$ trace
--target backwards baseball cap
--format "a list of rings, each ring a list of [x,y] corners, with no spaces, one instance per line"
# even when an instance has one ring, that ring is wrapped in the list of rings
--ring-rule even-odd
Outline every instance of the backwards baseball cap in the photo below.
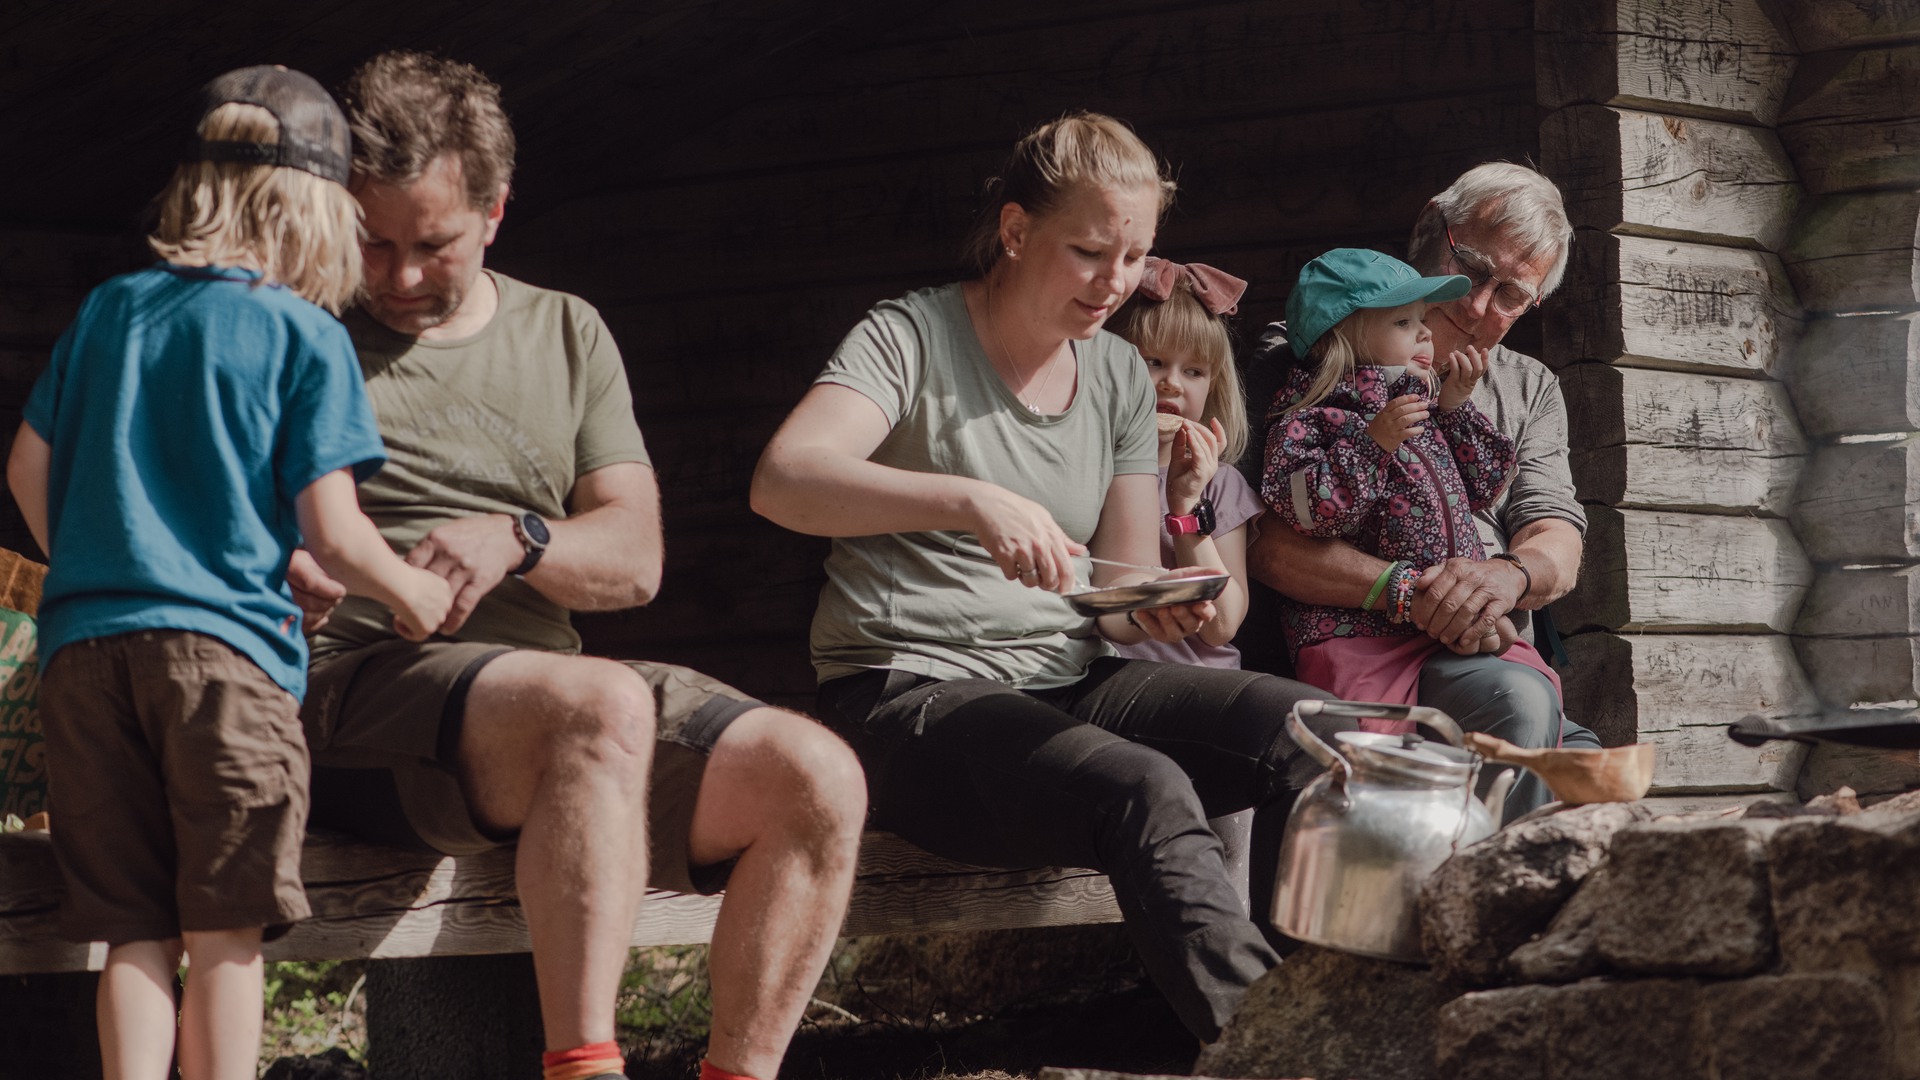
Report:
[[[1423,277],[1405,262],[1371,249],[1340,248],[1332,250],[1304,265],[1287,305],[1287,324],[1292,334],[1292,347],[1297,357],[1306,358],[1312,345],[1329,330],[1359,309],[1393,308],[1417,301],[1444,302],[1463,297],[1473,289],[1470,279],[1461,275]]]
[[[196,132],[209,113],[227,103],[244,103],[266,108],[280,124],[279,143],[193,139],[183,156],[186,161],[236,162],[297,168],[345,186],[351,168],[349,127],[343,112],[321,84],[306,74],[275,65],[259,65],[228,72],[207,83],[199,92],[193,127]]]

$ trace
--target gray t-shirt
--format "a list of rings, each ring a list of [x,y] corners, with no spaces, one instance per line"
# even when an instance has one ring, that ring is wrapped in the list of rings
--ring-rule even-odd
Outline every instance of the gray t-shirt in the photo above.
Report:
[[[1104,331],[1073,345],[1079,384],[1065,413],[1037,415],[1020,402],[993,369],[971,325],[960,285],[947,285],[879,304],[849,333],[816,381],[849,387],[875,402],[892,427],[869,460],[906,471],[967,476],[993,483],[1046,506],[1068,537],[1085,544],[1093,535],[1113,476],[1158,472],[1152,385],[1135,347]],[[986,677],[1018,687],[1042,688],[1073,683],[1109,647],[1058,595],[1007,580],[971,532],[933,531],[836,538],[826,565],[827,577],[812,628],[812,657],[821,682],[875,668],[895,668],[945,679]]]
[[[1550,518],[1566,519],[1584,534],[1587,520],[1577,497],[1570,470],[1567,413],[1557,377],[1538,360],[1497,344],[1490,350],[1488,371],[1470,397],[1475,406],[1491,419],[1498,431],[1514,440],[1517,458],[1515,476],[1504,494],[1489,509],[1475,513],[1476,522],[1488,552],[1505,551],[1512,533],[1534,521]],[[1517,610],[1511,613],[1517,628],[1530,639],[1531,613]]]
[[[472,515],[532,511],[548,518],[565,518],[568,498],[581,475],[620,462],[651,463],[635,418],[628,382],[618,349],[595,308],[576,296],[531,286],[487,270],[499,290],[499,310],[479,333],[459,341],[423,341],[395,333],[356,309],[345,318],[390,461],[358,490],[361,506],[396,552],[404,554],[441,523]],[[567,612],[520,579],[509,576],[486,595],[456,636],[459,640],[486,641],[519,648],[574,652],[581,646]],[[311,643],[315,658],[394,637],[389,612],[374,601],[350,596]]]

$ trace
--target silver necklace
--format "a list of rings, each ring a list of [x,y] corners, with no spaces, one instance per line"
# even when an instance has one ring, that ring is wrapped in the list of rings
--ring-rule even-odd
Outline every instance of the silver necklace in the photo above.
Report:
[[[1016,392],[1016,400],[1035,415],[1041,415],[1041,411],[1036,403],[1042,398],[1056,368],[1057,352],[1042,363],[1048,369],[1038,389],[1033,395],[1031,400],[1024,399]],[[1014,362],[1011,353],[999,336],[997,326],[994,322],[991,307],[991,287],[989,286],[984,302],[986,307],[986,317],[989,333],[1010,368],[1016,375],[1020,372]]]

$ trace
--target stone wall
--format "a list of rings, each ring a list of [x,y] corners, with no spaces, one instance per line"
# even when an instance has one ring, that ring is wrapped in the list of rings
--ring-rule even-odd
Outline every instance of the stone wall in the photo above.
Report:
[[[1339,1077],[1354,1080],[1717,1080],[1823,1078],[1920,1080],[1920,791],[1864,810],[1849,792],[1806,803],[1759,802],[1725,811],[1662,816],[1653,803],[1605,804],[1530,815],[1455,856],[1438,870],[1421,897],[1426,968],[1304,947],[1256,984],[1223,1034],[1196,1062],[1195,1075],[1218,1077]]]
[[[1645,821],[1641,806],[1591,807],[1520,825],[1445,865],[1429,886],[1423,930],[1439,979],[1471,989],[1438,1009],[1434,1069],[1439,1078],[1519,1078],[1920,1077],[1920,797],[1905,796],[1865,811],[1847,795],[1798,808],[1758,807],[1722,817]]]

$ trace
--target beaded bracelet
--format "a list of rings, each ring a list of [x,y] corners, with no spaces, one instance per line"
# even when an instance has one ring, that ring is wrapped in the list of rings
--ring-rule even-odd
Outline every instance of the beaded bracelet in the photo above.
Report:
[[[1403,623],[1410,620],[1416,584],[1421,572],[1418,568],[1405,564],[1399,564],[1389,584],[1388,591],[1390,599],[1390,621],[1394,623]]]

